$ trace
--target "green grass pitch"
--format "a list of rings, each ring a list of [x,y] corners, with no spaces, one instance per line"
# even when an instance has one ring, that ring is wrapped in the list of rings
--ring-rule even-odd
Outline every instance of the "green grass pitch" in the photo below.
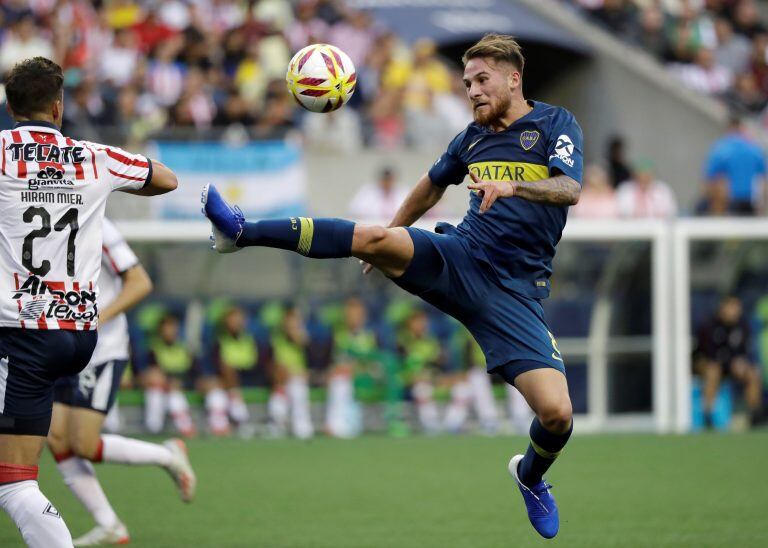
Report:
[[[198,440],[188,444],[199,476],[198,498],[192,505],[181,504],[168,477],[161,470],[100,464],[96,469],[118,513],[127,524],[135,547],[292,547],[301,548],[478,547],[538,546],[545,542],[529,527],[520,496],[506,470],[507,459],[525,446],[525,438],[444,437],[395,439],[368,437],[350,441],[320,439],[307,443],[291,440]],[[637,435],[575,436],[548,477],[561,509],[561,530],[554,543],[566,547],[643,547],[768,546],[768,434],[757,433],[736,435],[665,436]],[[41,468],[42,488],[62,513],[75,536],[91,528],[91,520],[62,483],[49,455],[44,456]],[[0,512],[0,546],[21,546],[20,537],[8,518]]]

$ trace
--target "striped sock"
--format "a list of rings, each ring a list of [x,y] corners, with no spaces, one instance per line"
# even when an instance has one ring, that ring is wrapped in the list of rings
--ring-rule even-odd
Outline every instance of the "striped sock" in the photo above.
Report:
[[[570,437],[573,427],[573,423],[568,431],[562,434],[555,434],[545,429],[535,416],[531,424],[530,431],[531,442],[523,458],[518,465],[518,476],[524,485],[532,487],[542,480],[544,474],[554,462],[561,452]]]
[[[288,219],[267,220],[245,223],[243,230],[237,241],[238,247],[257,246],[270,247],[294,251],[302,255],[313,258],[338,258],[351,256],[352,239],[355,223],[341,219],[297,217]]]

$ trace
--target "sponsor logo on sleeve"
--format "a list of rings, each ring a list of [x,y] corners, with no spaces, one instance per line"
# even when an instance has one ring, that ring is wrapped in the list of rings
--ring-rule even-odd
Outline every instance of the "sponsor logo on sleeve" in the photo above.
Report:
[[[574,145],[570,137],[564,134],[563,134],[558,137],[555,147],[554,154],[551,155],[549,159],[557,158],[569,167],[573,167],[574,161],[572,156],[574,152]]]

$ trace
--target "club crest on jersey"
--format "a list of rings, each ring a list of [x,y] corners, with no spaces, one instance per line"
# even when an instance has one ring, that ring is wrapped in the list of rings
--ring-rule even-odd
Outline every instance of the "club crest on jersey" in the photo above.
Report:
[[[28,186],[29,190],[37,190],[41,188],[64,188],[74,186],[73,180],[65,179],[63,170],[50,166],[49,166],[38,171],[35,178],[28,179]]]
[[[521,133],[520,138],[521,145],[527,152],[535,145],[539,138],[541,134],[536,130],[526,130]]]

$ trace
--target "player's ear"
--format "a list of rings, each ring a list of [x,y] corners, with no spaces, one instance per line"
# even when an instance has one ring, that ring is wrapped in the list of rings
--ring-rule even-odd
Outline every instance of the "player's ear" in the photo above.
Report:
[[[64,95],[62,92],[61,96],[53,102],[53,106],[51,108],[51,113],[55,122],[60,124],[64,116]]]
[[[520,72],[513,67],[511,67],[509,71],[507,76],[508,80],[508,85],[511,90],[515,90],[516,88],[520,87],[521,83],[521,77]]]

